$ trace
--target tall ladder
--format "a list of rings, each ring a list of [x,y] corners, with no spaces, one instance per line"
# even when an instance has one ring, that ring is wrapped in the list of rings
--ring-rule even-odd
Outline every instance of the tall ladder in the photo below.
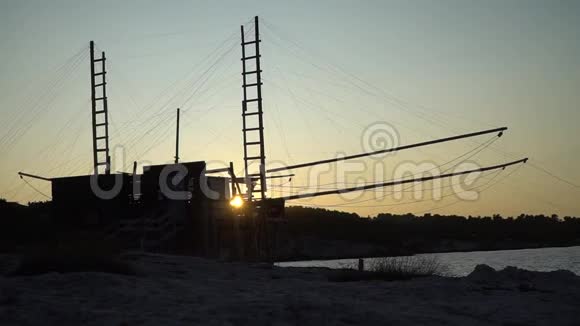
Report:
[[[94,42],[90,40],[91,90],[92,116],[93,145],[94,175],[102,174],[103,169],[105,174],[110,174],[109,136],[108,127],[108,108],[107,106],[105,52],[102,52],[100,58],[95,58]]]
[[[243,89],[243,97],[242,106],[244,154],[245,172],[245,177],[247,188],[247,200],[266,199],[265,155],[264,144],[262,98],[261,86],[262,88],[260,57],[260,49],[259,26],[258,15],[254,19],[255,33],[254,40],[248,41],[245,38],[244,25],[241,26],[242,65]],[[258,165],[256,169],[256,162]]]

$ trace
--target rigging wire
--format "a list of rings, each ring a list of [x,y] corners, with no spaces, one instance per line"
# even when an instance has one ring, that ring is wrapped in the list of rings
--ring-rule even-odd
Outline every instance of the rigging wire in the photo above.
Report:
[[[2,125],[2,129],[4,129],[6,124],[12,123],[12,126],[17,125],[18,120],[22,118],[22,116],[26,114],[26,110],[21,109],[30,106],[26,101],[20,105],[18,110],[12,110],[12,116],[6,116],[0,123]],[[64,69],[77,59],[77,57],[83,54],[87,49],[86,47],[82,47],[77,51],[70,57],[66,59],[63,63],[58,65],[51,69],[53,75],[56,75],[63,71]],[[30,81],[18,88],[21,92],[25,92],[25,86],[31,87],[32,82],[34,81]],[[27,98],[28,102],[38,99],[31,96]],[[57,78],[50,78],[53,83]],[[44,88],[46,94],[47,90],[48,92],[49,87]],[[45,84],[44,80],[40,81],[43,85]]]
[[[413,109],[413,104],[395,96],[380,88],[373,85],[357,76],[350,73],[326,60],[322,60],[323,64],[329,67],[328,69],[323,67],[315,62],[302,58],[299,53],[303,53],[304,56],[314,58],[315,56],[308,51],[296,41],[290,37],[279,28],[261,18],[266,28],[264,30],[274,37],[291,44],[297,49],[298,53],[287,46],[281,46],[294,55],[292,56],[324,72],[340,77],[339,80],[343,79],[362,92],[378,98],[382,98],[388,102],[395,105],[396,107],[413,115],[422,120],[446,130],[449,130],[448,113],[444,115],[434,110],[429,110],[423,106],[417,105]],[[495,147],[491,147],[491,150],[507,157],[507,152]],[[349,77],[375,91],[374,93],[367,89],[350,80]],[[462,117],[458,118],[474,122],[475,120]],[[423,134],[424,130],[415,130],[413,131]],[[278,45],[274,40],[268,40],[273,44]],[[474,140],[467,140],[472,143],[479,144]],[[430,115],[436,115],[430,118],[426,118]],[[475,124],[480,125],[479,120]],[[376,113],[368,111],[375,115]]]
[[[315,188],[317,190],[339,190],[339,188],[331,187],[312,187],[308,188],[300,187],[288,186],[284,186],[289,182],[285,182],[280,185],[273,184],[269,184],[268,187],[277,188],[282,188],[279,191],[290,194],[293,194],[292,189],[307,190],[311,188]],[[423,190],[430,191],[442,189],[451,188],[458,185],[457,183],[452,183],[448,185],[444,185],[437,187],[433,186],[429,188],[420,188]],[[408,187],[401,190],[392,191],[398,193],[412,193],[416,191],[411,187]],[[359,183],[352,182],[350,183],[342,183],[346,186],[352,185],[356,186],[361,184]],[[480,179],[487,179],[487,176],[481,176]],[[375,200],[387,197],[385,196],[378,198],[374,198]],[[283,190],[288,189],[290,190]]]
[[[16,111],[21,114],[12,121],[12,125],[8,131],[0,137],[0,144],[4,145],[4,153],[8,152],[15,147],[28,130],[30,130],[36,121],[42,113],[46,113],[54,108],[53,102],[65,83],[69,81],[69,77],[76,71],[82,61],[88,54],[87,47],[82,47],[79,51],[70,57],[53,72],[54,77],[51,78],[51,81],[38,96],[34,97],[30,96],[20,106]],[[37,158],[42,158],[50,153],[49,149],[55,147],[58,142],[54,142],[45,147],[43,152]],[[9,187],[12,187],[19,182],[15,177],[14,180]],[[8,192],[13,193],[15,189],[14,187]],[[72,116],[68,121],[75,120]],[[27,110],[26,107],[31,107],[31,110]],[[64,128],[57,134],[57,137]],[[30,117],[26,118],[27,113]]]
[[[295,162],[289,150],[284,129],[284,125],[281,121],[280,118],[280,114],[278,106],[274,103],[272,105],[274,114],[270,115],[274,125],[275,125],[277,131],[284,150],[286,154],[287,158],[291,164],[295,164]]]
[[[43,92],[33,100],[31,96],[17,111],[21,113],[19,117],[14,120],[12,125],[4,135],[0,139],[0,148],[4,147],[3,151],[7,152],[11,150],[26,132],[30,129],[41,113],[48,112],[47,107],[50,109],[50,105],[58,94],[60,90],[72,72],[76,70],[87,52],[81,51],[66,61],[57,71],[60,75],[53,79]],[[28,113],[32,116],[29,119],[25,120]],[[31,106],[31,110],[26,110],[26,106]]]
[[[329,71],[334,70],[337,75],[341,75],[349,77],[361,84],[369,88],[382,95],[384,99],[394,104],[421,119],[434,124],[438,124],[446,129],[449,129],[448,122],[448,112],[444,115],[431,109],[424,108],[421,106],[413,104],[385,91],[385,90],[377,87],[357,76],[346,71],[337,65],[328,60],[323,60],[324,64],[329,67]],[[288,34],[284,32],[273,24],[267,21],[261,19],[266,27],[270,31],[281,40],[285,40],[307,56],[314,57],[312,53],[308,51],[295,40],[291,38]],[[374,96],[378,94],[369,92],[370,91],[353,82],[350,83],[361,91],[369,93]],[[319,69],[325,71],[326,69],[311,62],[306,62],[315,66]],[[425,115],[430,115],[433,117],[429,118],[425,117]],[[466,119],[472,122],[474,122],[473,119]],[[479,125],[479,121],[475,122]]]
[[[303,60],[299,57],[296,57],[307,63],[324,72],[331,73],[331,70],[334,70],[334,75],[343,79],[359,90],[372,96],[379,97],[382,95],[382,99],[392,104],[397,108],[405,112],[412,114],[418,118],[434,125],[438,125],[446,130],[450,129],[445,119],[428,118],[427,116],[434,113],[432,112],[424,112],[418,113],[417,110],[405,104],[401,101],[382,90],[354,75],[345,71],[337,66],[329,62],[328,60],[324,61],[328,68],[328,69],[308,60]],[[281,40],[286,41],[294,46],[298,50],[311,57],[313,56],[294,40],[286,36],[282,35],[283,33],[278,30],[269,23],[264,21],[264,25],[276,36]],[[374,93],[368,89],[361,86],[360,83],[375,91]],[[353,79],[359,83],[358,84],[348,79],[349,78]],[[286,48],[290,51],[293,51],[289,48]]]
[[[22,178],[22,179],[28,186],[34,190],[39,194],[49,199],[53,199],[52,198],[41,191],[28,182],[26,179]]]
[[[212,58],[215,57],[215,53],[219,52],[223,47],[234,40],[235,33],[232,33],[227,39],[222,42],[212,51],[198,64],[194,65],[194,69],[190,70],[182,78],[178,79],[161,92],[150,104],[140,111],[140,116],[146,116],[145,120],[141,120],[134,128],[133,131],[123,136],[126,140],[124,142],[126,146],[131,147],[140,140],[140,135],[138,132],[141,128],[151,122],[153,118],[170,111],[167,109],[171,108],[170,103],[174,102],[177,98],[186,92],[189,88],[194,86],[201,78],[201,76],[197,78],[193,74],[203,63]],[[172,95],[160,106],[156,105],[161,99],[180,83],[182,84],[179,90]],[[158,107],[161,109],[157,113],[147,116],[147,115],[154,107]],[[135,120],[130,120],[122,126],[135,122]],[[193,76],[184,82],[182,80],[190,75]]]
[[[434,200],[431,198],[427,198],[425,199],[421,199],[404,202],[394,203],[388,204],[366,205],[343,205],[339,207],[346,208],[373,208],[384,207],[401,206],[419,203]],[[487,173],[492,175],[491,178],[484,176],[479,179],[489,179],[483,184],[479,185],[457,192],[452,192],[447,194],[440,197],[440,199],[475,190],[485,186],[492,182],[496,177],[500,175],[503,170],[500,170]],[[316,207],[335,207],[331,205],[324,205],[310,204]],[[302,205],[308,205],[308,203],[298,202]],[[483,191],[481,189],[480,193]]]
[[[201,88],[209,79],[216,70],[215,68],[223,59],[226,56],[232,51],[236,44],[233,44],[223,53],[217,57],[217,59],[190,85],[194,87],[197,83],[197,86],[187,99],[183,101],[181,107],[185,106]],[[179,94],[184,92],[186,88],[184,88],[169,99],[162,107],[165,107],[162,110],[166,111],[168,107],[169,102],[173,101]],[[135,135],[129,143],[131,147],[138,142],[141,138]],[[210,54],[207,58],[210,58],[212,54],[219,50],[222,46],[226,44],[229,39],[221,43],[220,46]],[[134,157],[138,159],[144,154],[140,154]],[[144,151],[149,152],[152,148],[151,146]],[[162,132],[160,134],[164,135],[168,132]],[[183,111],[186,111],[190,108],[188,108]],[[158,123],[154,128],[159,125]]]
[[[354,79],[372,89],[382,94],[391,104],[393,101],[403,108],[408,108],[413,104],[389,94],[384,90],[380,89],[356,76],[345,71],[339,67],[331,65],[331,68]],[[534,164],[532,167],[559,181],[567,184],[578,189],[580,186],[555,174],[540,166]],[[266,27],[276,36],[281,39],[289,40],[294,46],[303,52],[307,51],[294,41],[279,35],[275,27],[271,26],[268,22],[264,22]],[[446,119],[440,119],[437,122],[437,117],[433,117],[433,120],[425,119],[421,116],[417,117],[448,129],[448,124]],[[502,154],[505,156],[513,156],[514,154],[492,147],[491,149],[495,152]],[[377,95],[372,93],[371,93],[366,89],[359,86],[353,83],[353,86],[368,94]],[[327,70],[314,62],[306,61],[308,63],[323,71]],[[424,114],[429,113],[428,109],[422,106],[418,106],[419,111],[424,111]],[[415,115],[418,115],[413,112],[409,112]],[[288,48],[289,52],[293,50]],[[472,142],[477,143],[477,142],[470,140]],[[294,50],[293,53],[297,53]]]
[[[500,137],[494,136],[485,142],[474,148],[446,162],[428,170],[417,173],[410,176],[413,178],[424,175],[424,174],[441,168],[458,160],[462,159],[464,160],[455,165],[448,168],[444,169],[441,173],[447,172],[456,167],[460,164],[473,157],[488,147]],[[392,190],[381,196],[381,197],[362,200],[359,201],[332,205],[335,207],[341,207],[348,204],[367,202],[373,200],[377,200],[388,197],[397,191]],[[402,190],[408,190],[414,186],[411,184]]]
[[[185,100],[180,107],[185,107],[184,112],[185,112],[191,109],[191,105],[187,106],[188,102],[194,97],[214,74],[217,70],[217,66],[222,62],[225,57],[231,53],[237,44],[235,43],[226,48],[226,51],[218,55],[214,62],[190,85],[194,88],[197,83],[197,86]],[[215,58],[215,53],[230,41],[235,34],[234,34],[219,45],[217,49],[210,53],[207,58]],[[135,157],[140,158],[154,148],[162,143],[152,142],[152,145]],[[184,93],[185,89],[178,93],[177,93],[168,100],[162,107],[168,107],[167,104],[175,99],[177,95]],[[168,129],[164,132],[159,134],[163,137],[168,134]],[[251,28],[246,31],[246,34],[251,33],[252,29]],[[209,112],[213,108],[209,108],[205,113]],[[203,92],[206,92],[210,89],[207,89]]]
[[[435,137],[431,134],[426,133],[423,129],[419,129],[415,128],[399,123],[399,126],[402,126],[416,133],[426,135],[430,137]],[[312,65],[316,68],[320,69],[321,71],[331,73],[330,71],[312,62],[306,60],[302,60],[302,58],[297,54],[293,54],[292,57],[295,57],[307,63]],[[384,118],[383,115],[376,112],[362,105],[361,109],[373,116],[375,116],[380,120]],[[361,91],[366,94],[377,97],[377,95],[355,84],[355,88]],[[339,78],[347,80],[342,76],[338,76]],[[276,44],[277,42],[270,40],[272,43]],[[300,106],[296,105],[299,109],[303,109]],[[347,120],[352,124],[352,119]],[[348,87],[348,85],[344,85],[343,87]],[[441,127],[441,123],[437,126]],[[435,124],[432,121],[431,124]],[[448,128],[444,128],[447,130]],[[352,86],[352,81],[351,84]],[[476,143],[478,142],[473,142]]]
[[[481,193],[498,184],[504,181],[510,177],[510,176],[518,171],[519,171],[522,166],[523,165],[520,165],[517,167],[508,174],[504,176],[504,177],[492,184],[481,190],[480,189],[480,193]],[[446,205],[441,206],[429,209],[418,213],[418,214],[422,214],[433,211],[434,210],[438,210],[442,208],[446,208],[454,205],[457,204],[463,200],[459,199],[458,200],[453,202]]]
[[[531,163],[530,166],[537,170],[542,172],[551,177],[559,181],[569,185],[575,188],[580,188],[580,185],[574,183],[559,176],[540,166],[536,164]]]

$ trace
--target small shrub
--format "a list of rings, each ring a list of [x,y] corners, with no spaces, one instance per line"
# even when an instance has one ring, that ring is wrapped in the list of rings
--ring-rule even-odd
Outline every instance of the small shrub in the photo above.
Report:
[[[386,276],[390,276],[403,279],[407,278],[431,276],[436,275],[446,275],[446,268],[434,257],[426,257],[406,256],[404,257],[384,257],[373,261],[370,265],[370,271]]]
[[[369,265],[369,269],[365,271],[358,271],[355,267],[351,269],[345,269],[333,272],[329,276],[329,280],[339,282],[371,280],[383,280],[387,281],[404,280],[420,277],[432,276],[436,275],[443,276],[450,276],[447,272],[447,268],[443,265],[434,257],[427,258],[412,256],[406,257],[384,257],[373,260]]]

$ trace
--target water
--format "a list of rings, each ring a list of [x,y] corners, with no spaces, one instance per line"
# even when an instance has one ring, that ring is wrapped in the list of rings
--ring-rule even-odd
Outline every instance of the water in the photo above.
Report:
[[[477,264],[486,264],[496,269],[502,269],[507,266],[513,266],[529,270],[538,271],[551,271],[561,269],[569,270],[580,276],[580,246],[573,247],[529,249],[490,251],[464,252],[459,252],[428,254],[420,254],[415,256],[420,257],[436,257],[441,264],[447,267],[449,272],[453,275],[462,276],[469,274]],[[279,266],[345,268],[351,268],[356,267],[358,263],[358,259],[341,259],[339,260],[324,260],[276,263]],[[373,258],[365,258],[365,266],[372,264]]]

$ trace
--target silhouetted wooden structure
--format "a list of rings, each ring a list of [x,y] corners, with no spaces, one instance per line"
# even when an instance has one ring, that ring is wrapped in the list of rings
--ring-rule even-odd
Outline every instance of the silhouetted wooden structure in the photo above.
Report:
[[[392,148],[266,170],[264,135],[259,19],[254,17],[254,38],[247,40],[243,25],[241,30],[243,98],[242,103],[242,121],[244,177],[239,179],[234,173],[233,164],[221,169],[207,170],[205,161],[179,162],[179,110],[178,108],[174,164],[144,166],[142,175],[137,174],[137,163],[133,167],[133,173],[111,173],[111,159],[109,154],[108,103],[106,88],[106,59],[104,51],[99,58],[95,57],[94,42],[90,42],[91,99],[92,119],[93,174],[72,177],[46,178],[20,172],[21,177],[31,177],[52,182],[53,212],[55,220],[64,229],[82,228],[101,233],[103,238],[120,242],[123,248],[228,258],[268,260],[275,256],[278,224],[285,222],[284,205],[286,200],[337,194],[407,183],[420,182],[474,172],[491,171],[526,162],[526,159],[466,171],[413,179],[393,180],[351,188],[337,189],[273,198],[267,198],[267,179],[294,176],[266,174],[385,153],[398,151],[495,133],[500,137],[507,128],[502,127]],[[246,187],[244,193],[240,184]]]

